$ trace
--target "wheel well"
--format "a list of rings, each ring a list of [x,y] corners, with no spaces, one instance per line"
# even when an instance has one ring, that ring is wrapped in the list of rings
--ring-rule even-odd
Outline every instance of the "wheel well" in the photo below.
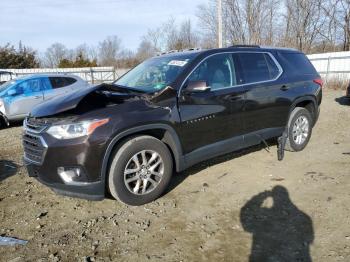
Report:
[[[157,129],[149,129],[136,132],[127,135],[119,139],[114,145],[108,157],[108,163],[107,170],[104,172],[107,172],[106,177],[107,177],[112,158],[115,153],[115,152],[122,143],[132,137],[134,137],[144,135],[148,135],[156,138],[163,142],[168,148],[171,154],[173,163],[175,168],[177,169],[177,165],[180,163],[177,163],[175,154],[179,154],[178,153],[175,143],[171,137],[171,136],[168,131],[164,129],[160,129],[156,128]]]
[[[308,110],[310,113],[314,121],[316,117],[315,110],[316,110],[315,107],[314,102],[310,100],[305,100],[303,101],[302,101],[296,104],[295,107],[302,107]]]

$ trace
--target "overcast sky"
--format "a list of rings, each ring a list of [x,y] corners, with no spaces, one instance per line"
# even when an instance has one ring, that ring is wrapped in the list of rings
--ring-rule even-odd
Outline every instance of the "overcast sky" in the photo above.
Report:
[[[43,52],[51,43],[60,42],[70,48],[74,48],[80,44],[94,45],[108,36],[113,35],[118,35],[122,40],[123,46],[130,49],[135,50],[137,47],[141,37],[147,32],[148,28],[154,28],[172,16],[179,22],[189,18],[196,24],[197,20],[195,16],[198,4],[208,2],[205,0],[0,0],[0,47],[8,42],[17,45],[20,40],[26,45]]]

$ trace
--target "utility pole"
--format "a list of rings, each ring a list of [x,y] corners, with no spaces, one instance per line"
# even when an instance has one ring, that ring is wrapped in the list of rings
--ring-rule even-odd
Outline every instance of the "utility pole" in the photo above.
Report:
[[[222,43],[222,0],[217,0],[217,15],[218,29],[217,27],[218,35],[218,47],[221,48],[222,48],[223,44]]]

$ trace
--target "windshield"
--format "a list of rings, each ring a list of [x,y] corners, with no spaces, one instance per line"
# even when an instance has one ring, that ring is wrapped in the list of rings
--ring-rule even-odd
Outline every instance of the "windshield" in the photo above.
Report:
[[[191,54],[175,55],[173,56],[157,57],[147,60],[140,64],[113,83],[113,84],[126,87],[137,91],[146,92],[155,92],[160,90],[171,84],[184,69],[188,64],[194,58],[196,54],[192,52]]]

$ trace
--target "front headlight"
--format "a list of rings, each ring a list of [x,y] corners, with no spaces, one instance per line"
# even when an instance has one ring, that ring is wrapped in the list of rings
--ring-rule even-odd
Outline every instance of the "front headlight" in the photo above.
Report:
[[[82,122],[74,123],[63,125],[55,125],[50,127],[46,132],[57,139],[70,139],[91,135],[95,130],[95,129],[109,122],[109,121],[108,117],[107,119],[97,120],[84,121]]]

